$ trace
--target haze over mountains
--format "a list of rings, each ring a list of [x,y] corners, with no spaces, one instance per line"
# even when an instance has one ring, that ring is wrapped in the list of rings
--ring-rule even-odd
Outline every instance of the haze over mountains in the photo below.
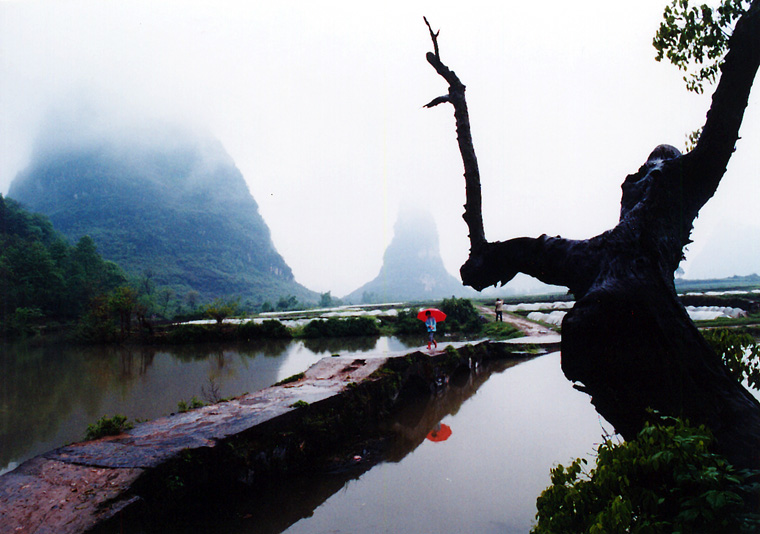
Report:
[[[445,269],[439,250],[439,238],[434,219],[429,212],[408,207],[401,210],[394,227],[394,236],[384,255],[383,264],[377,277],[354,291],[344,298],[350,302],[366,303],[414,300],[430,300],[454,296],[460,297],[477,295],[474,291],[466,287]]]
[[[295,281],[291,270],[272,243],[269,230],[240,172],[219,142],[207,134],[164,123],[146,123],[117,129],[100,125],[97,120],[83,122],[80,117],[55,116],[49,118],[37,142],[30,165],[15,177],[8,194],[32,211],[46,214],[57,229],[73,241],[90,234],[102,256],[117,263],[134,276],[151,278],[154,283],[173,287],[179,296],[191,290],[198,291],[201,300],[237,296],[254,302],[292,295],[303,301],[314,301],[318,296]]]
[[[319,295],[296,282],[291,269],[275,248],[268,228],[240,171],[221,143],[208,133],[171,123],[135,119],[112,122],[99,113],[79,109],[49,115],[38,137],[29,166],[15,177],[7,196],[17,200],[30,210],[47,215],[57,230],[73,241],[90,234],[103,258],[114,261],[137,279],[148,279],[154,284],[173,288],[178,298],[197,290],[201,302],[218,297],[238,297],[255,305],[293,295],[302,303],[319,302]],[[453,296],[478,296],[445,269],[439,247],[439,237],[434,219],[429,213],[408,207],[401,211],[394,227],[394,238],[385,251],[382,268],[376,278],[343,297],[351,303],[409,300],[431,300]],[[749,275],[757,259],[757,240],[725,239],[749,233],[733,227],[716,232],[700,250],[694,250],[693,270],[687,269],[686,276],[691,279],[726,276],[706,269],[709,265],[747,255],[751,259],[741,264]],[[480,296],[563,291],[522,275],[505,288],[488,288]],[[298,232],[307,222],[294,215],[292,232]],[[348,272],[352,265],[336,261],[335,273]],[[326,244],[334,236],[323,234]]]

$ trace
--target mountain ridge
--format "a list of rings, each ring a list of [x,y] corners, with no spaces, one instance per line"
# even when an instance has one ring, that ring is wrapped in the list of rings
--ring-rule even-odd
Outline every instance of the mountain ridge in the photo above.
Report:
[[[84,235],[91,235],[103,257],[117,263],[133,276],[151,276],[157,284],[173,287],[178,292],[198,291],[202,300],[238,296],[259,302],[289,295],[315,301],[318,295],[297,283],[290,268],[274,247],[269,230],[239,170],[217,139],[169,126],[159,132],[154,125],[150,137],[141,137],[139,132],[120,136],[87,137],[80,142],[40,142],[30,164],[12,183],[8,195],[34,211],[47,215],[58,230],[74,242]]]

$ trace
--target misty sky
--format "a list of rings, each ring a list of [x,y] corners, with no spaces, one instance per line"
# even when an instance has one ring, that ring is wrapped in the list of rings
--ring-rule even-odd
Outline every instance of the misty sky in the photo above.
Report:
[[[627,174],[635,172],[656,145],[667,142],[683,149],[686,133],[702,125],[710,97],[688,94],[676,68],[655,62],[651,42],[666,1],[611,2],[607,0],[577,1],[360,2],[352,1],[102,1],[0,2],[0,190],[4,195],[17,172],[27,166],[40,120],[50,109],[90,102],[110,110],[117,129],[121,119],[162,116],[207,128],[222,142],[244,176],[272,233],[273,242],[300,282],[310,289],[342,296],[377,276],[402,201],[428,209],[436,219],[445,266],[455,275],[468,253],[467,230],[461,218],[464,189],[451,106],[423,109],[425,103],[447,91],[445,83],[427,63],[424,56],[432,47],[422,15],[440,30],[441,57],[466,83],[474,139],[482,175],[486,235],[491,241],[544,233],[572,238],[588,238],[617,224],[621,184]],[[757,148],[760,143],[760,98],[756,89],[743,125],[741,141],[716,196],[701,211],[685,266],[688,277],[723,276],[760,272],[760,223],[756,214],[760,193]],[[700,251],[718,240],[727,249],[728,259]],[[731,230],[743,243],[713,236]]]

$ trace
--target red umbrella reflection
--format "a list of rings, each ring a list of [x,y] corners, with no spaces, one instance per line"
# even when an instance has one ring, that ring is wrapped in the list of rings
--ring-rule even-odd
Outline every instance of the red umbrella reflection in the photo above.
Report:
[[[427,318],[427,312],[430,312],[431,316],[438,322],[443,322],[446,318],[446,314],[440,310],[435,308],[427,308],[419,311],[417,315],[418,319],[424,322]]]
[[[452,435],[452,431],[449,425],[439,423],[426,437],[430,440],[435,442],[439,442],[444,441]]]

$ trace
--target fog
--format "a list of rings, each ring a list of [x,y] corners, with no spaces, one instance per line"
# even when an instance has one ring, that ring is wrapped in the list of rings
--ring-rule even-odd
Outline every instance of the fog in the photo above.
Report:
[[[455,275],[468,253],[467,230],[461,218],[464,187],[451,106],[423,109],[421,105],[446,92],[445,83],[424,60],[432,46],[422,15],[440,30],[441,57],[466,83],[474,140],[481,169],[486,234],[490,241],[544,233],[572,238],[591,237],[617,224],[621,185],[626,175],[636,171],[656,144],[667,143],[683,148],[687,133],[703,125],[710,96],[687,93],[678,70],[655,61],[651,42],[666,2],[661,0],[619,3],[599,0],[572,2],[447,2],[391,1],[374,4],[347,2],[147,1],[0,2],[0,190],[4,195],[15,175],[29,163],[37,134],[46,117],[84,113],[106,118],[95,130],[73,126],[61,133],[61,144],[90,135],[119,135],[167,118],[210,133],[220,140],[242,173],[272,233],[272,240],[300,283],[314,290],[342,296],[377,276],[402,201],[430,210],[440,233],[441,252],[447,269]],[[744,122],[739,145],[717,194],[700,213],[684,267],[687,277],[726,276],[760,271],[760,233],[756,207],[760,194],[757,148],[760,138],[760,101],[756,89]],[[733,233],[729,252],[712,253],[713,243],[726,243],[724,228]]]

